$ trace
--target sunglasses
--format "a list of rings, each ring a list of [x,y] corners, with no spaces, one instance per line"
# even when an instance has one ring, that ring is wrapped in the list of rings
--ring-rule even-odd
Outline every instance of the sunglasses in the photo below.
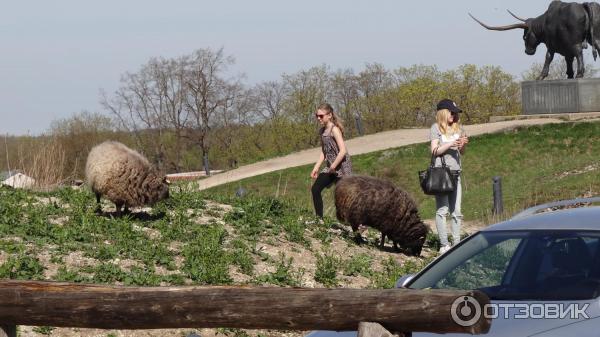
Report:
[[[316,118],[320,119],[327,115],[328,114],[315,114]]]

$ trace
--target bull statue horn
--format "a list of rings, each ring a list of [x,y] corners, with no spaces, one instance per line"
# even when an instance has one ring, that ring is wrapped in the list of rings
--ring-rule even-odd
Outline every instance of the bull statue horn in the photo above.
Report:
[[[494,30],[501,31],[515,29],[519,28],[523,29],[527,29],[528,28],[527,24],[523,23],[514,24],[510,25],[502,26],[490,26],[485,24],[479,20],[469,13],[468,13],[470,17],[480,24],[480,25],[489,30]]]
[[[507,12],[512,16],[518,20],[523,21],[521,22],[526,22],[526,19],[521,18],[516,15],[509,10],[507,8]]]

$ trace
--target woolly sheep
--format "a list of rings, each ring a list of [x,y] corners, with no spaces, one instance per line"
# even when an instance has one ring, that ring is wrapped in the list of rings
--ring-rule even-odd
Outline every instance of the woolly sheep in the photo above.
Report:
[[[107,141],[93,147],[88,156],[85,171],[86,181],[95,194],[99,210],[101,196],[105,197],[115,204],[117,213],[121,214],[121,207],[125,205],[125,212],[130,207],[146,205],[151,205],[169,196],[169,183],[165,175],[159,173],[149,162],[145,157],[121,143],[113,141]]]
[[[336,185],[335,194],[336,215],[339,221],[349,224],[352,228],[357,238],[362,239],[358,231],[360,225],[378,229],[382,233],[381,244],[382,248],[386,235],[392,240],[396,249],[398,244],[404,248],[409,254],[419,256],[428,232],[428,228],[420,219],[415,202],[406,192],[387,181],[372,177],[355,175],[342,178]]]

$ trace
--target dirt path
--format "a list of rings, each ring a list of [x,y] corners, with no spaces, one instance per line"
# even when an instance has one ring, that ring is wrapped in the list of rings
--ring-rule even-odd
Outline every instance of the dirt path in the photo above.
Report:
[[[284,156],[271,159],[240,167],[236,169],[224,172],[199,181],[200,190],[258,175],[283,169],[314,163],[318,159],[320,147],[301,151]],[[346,143],[350,153],[355,155],[413,144],[427,142],[429,138],[429,128],[420,128],[418,129],[402,129],[383,132],[350,139]],[[515,120],[481,124],[466,125],[465,129],[469,137],[488,133],[492,133],[520,126],[565,122],[561,119],[549,118],[538,118],[534,119]]]

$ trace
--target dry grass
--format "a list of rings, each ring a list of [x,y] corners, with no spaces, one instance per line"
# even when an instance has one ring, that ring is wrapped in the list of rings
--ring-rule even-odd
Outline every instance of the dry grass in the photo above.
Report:
[[[44,138],[33,141],[30,145],[20,147],[18,153],[18,163],[23,173],[35,179],[35,184],[30,188],[40,191],[47,191],[52,190],[70,180],[72,174],[66,174],[66,152],[57,138],[53,137]]]

